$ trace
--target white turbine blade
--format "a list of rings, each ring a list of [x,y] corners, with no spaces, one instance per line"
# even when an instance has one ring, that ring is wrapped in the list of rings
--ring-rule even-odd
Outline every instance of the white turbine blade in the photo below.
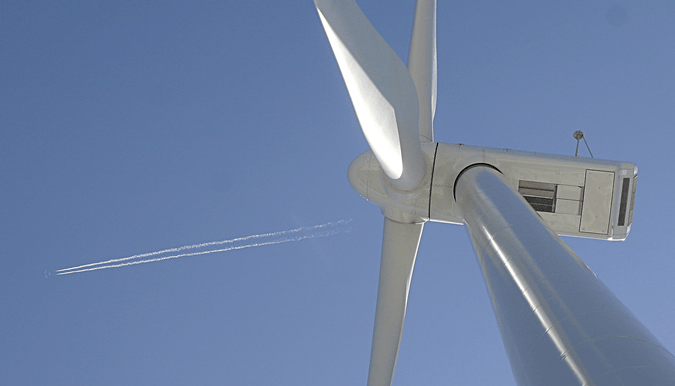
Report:
[[[418,0],[417,2],[408,59],[408,68],[416,86],[420,109],[419,120],[419,133],[421,141],[433,141],[433,121],[436,109],[437,91],[437,54],[436,31],[436,16],[437,0]]]
[[[410,224],[401,223],[385,218],[382,254],[376,311],[368,381],[368,386],[390,386],[392,381],[396,363],[405,315],[409,290],[414,266],[424,223]]]
[[[425,163],[419,142],[418,122],[419,118],[419,105],[416,88],[408,70],[396,54],[375,29],[354,0],[315,0],[315,4],[346,85],[364,135],[383,170],[397,188],[408,190],[418,186],[425,174]]]

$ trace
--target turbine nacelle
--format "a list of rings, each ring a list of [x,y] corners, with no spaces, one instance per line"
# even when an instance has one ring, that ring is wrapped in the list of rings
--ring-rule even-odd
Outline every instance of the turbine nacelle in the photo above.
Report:
[[[349,167],[349,180],[354,189],[366,199],[380,206],[384,215],[393,220],[405,223],[432,221],[437,222],[460,224],[464,222],[460,209],[455,201],[454,188],[460,173],[474,165],[487,165],[501,172],[512,188],[520,193],[557,234],[569,236],[613,240],[625,240],[630,230],[637,177],[637,168],[633,163],[564,156],[432,142],[421,142],[427,172],[416,189],[403,191],[390,183],[373,154],[369,151],[356,158]]]

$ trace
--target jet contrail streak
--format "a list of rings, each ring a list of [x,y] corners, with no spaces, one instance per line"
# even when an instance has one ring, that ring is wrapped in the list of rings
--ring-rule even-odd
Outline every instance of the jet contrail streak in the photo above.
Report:
[[[139,264],[157,262],[165,260],[208,254],[283,243],[327,236],[350,231],[347,225],[351,220],[342,220],[337,222],[331,222],[315,226],[295,228],[291,230],[253,235],[226,240],[211,242],[190,245],[153,252],[145,253],[122,258],[114,259],[57,270],[55,275],[64,275],[111,268],[115,268]],[[209,250],[164,256],[156,256],[164,254],[192,249],[210,247],[227,244],[267,238],[274,238],[273,240],[247,243],[213,250]],[[310,232],[303,235],[292,237],[287,236],[301,232]]]
[[[290,230],[270,233],[246,236],[233,239],[211,242],[189,245],[152,252],[139,254],[122,258],[112,259],[105,261],[87,264],[69,268],[57,270],[56,272],[62,272],[72,270],[78,270],[83,268],[120,262],[158,255],[166,253],[178,252],[183,250],[192,249],[237,242],[244,241],[256,238],[273,237],[288,234],[297,233],[305,228],[297,228]]]

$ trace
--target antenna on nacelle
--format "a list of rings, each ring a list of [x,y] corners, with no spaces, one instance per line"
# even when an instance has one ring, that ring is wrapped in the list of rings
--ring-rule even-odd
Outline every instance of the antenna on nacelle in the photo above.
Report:
[[[574,132],[573,136],[577,141],[577,143],[575,153],[575,157],[579,156],[578,155],[579,142],[582,138],[583,139],[591,157],[592,158],[594,158],[589,146],[586,141],[583,132],[579,130],[578,130]]]

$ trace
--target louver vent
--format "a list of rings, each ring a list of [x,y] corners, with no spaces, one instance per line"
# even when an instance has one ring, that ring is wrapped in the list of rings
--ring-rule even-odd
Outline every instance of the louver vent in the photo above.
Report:
[[[556,188],[556,184],[552,183],[545,183],[530,181],[521,181],[519,183],[518,191],[534,209],[536,211],[554,213],[555,211]]]

